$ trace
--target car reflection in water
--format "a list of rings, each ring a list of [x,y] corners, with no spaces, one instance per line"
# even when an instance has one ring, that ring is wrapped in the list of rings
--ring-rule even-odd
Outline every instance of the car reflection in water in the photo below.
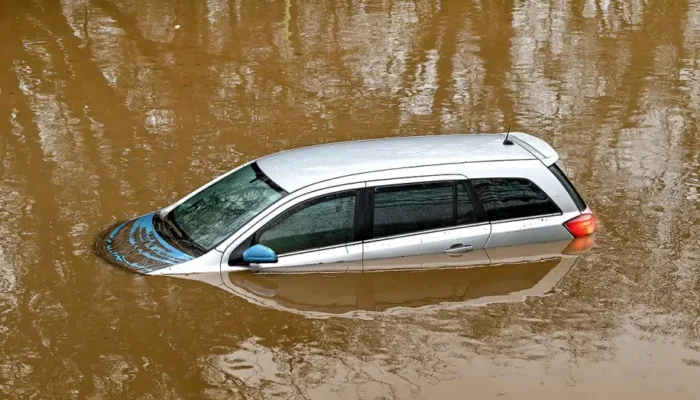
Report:
[[[547,295],[572,268],[579,257],[593,246],[594,240],[592,236],[579,239],[501,248],[487,250],[490,262],[456,267],[454,261],[445,268],[417,269],[395,269],[398,264],[396,260],[385,263],[389,269],[358,273],[269,274],[248,271],[220,274],[202,274],[177,277],[209,283],[261,306],[319,317],[335,315],[357,316],[368,312],[395,311],[432,306],[443,307],[467,305],[482,305],[498,302],[517,302],[533,296]]]

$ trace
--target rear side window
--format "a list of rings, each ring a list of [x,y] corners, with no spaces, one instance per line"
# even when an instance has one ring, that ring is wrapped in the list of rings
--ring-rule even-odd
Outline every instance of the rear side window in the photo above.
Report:
[[[583,211],[586,209],[586,205],[583,199],[577,191],[573,185],[567,177],[563,170],[555,163],[550,166],[549,169],[564,187],[569,194],[576,205],[579,211]]]
[[[374,199],[374,216],[372,233],[374,238],[390,236],[451,226],[453,221],[454,207],[454,195],[453,182],[444,182],[375,188]]]
[[[295,207],[281,215],[264,228],[260,234],[257,242],[270,248],[278,254],[282,254],[338,245],[352,242],[354,233],[355,191],[340,193],[312,200]]]
[[[464,181],[447,181],[374,188],[374,209],[372,231],[372,238],[378,238],[392,236],[473,223],[478,222],[475,210]]]
[[[549,198],[545,192],[532,182],[526,179],[518,178],[490,178],[488,179],[472,179],[471,182],[484,207],[489,219],[495,221],[562,213],[557,205]]]

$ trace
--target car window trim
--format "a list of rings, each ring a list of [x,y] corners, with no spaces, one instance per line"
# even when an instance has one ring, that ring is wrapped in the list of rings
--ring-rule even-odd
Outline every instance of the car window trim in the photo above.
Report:
[[[256,178],[262,181],[282,195],[283,197],[289,194],[288,192],[281,187],[264,173],[256,161],[250,164],[253,170],[256,175]]]
[[[293,251],[295,252],[279,253],[277,257],[292,255],[298,253],[315,251],[337,247],[346,246],[350,243],[354,243],[358,241],[356,238],[357,230],[356,225],[359,203],[358,194],[361,189],[348,189],[330,193],[306,200],[294,205],[273,218],[273,219],[256,231],[252,236],[251,246],[259,243],[260,236],[266,231],[273,228],[293,214],[307,207],[337,198],[345,197],[345,194],[353,193],[355,197],[355,204],[353,216],[353,241],[346,243],[329,246]]]
[[[371,231],[373,224],[373,201],[374,195],[373,191],[365,187],[357,190],[358,195],[355,219],[356,223],[355,230],[355,234],[354,238],[362,242],[371,235]]]
[[[364,240],[364,243],[375,243],[379,241],[386,240],[390,240],[407,237],[436,233],[453,230],[467,228],[482,226],[485,226],[491,224],[487,221],[480,221],[472,223],[463,224],[452,226],[419,231],[389,236],[385,236],[377,238],[372,238]]]
[[[467,191],[470,197],[476,213],[478,222],[490,222],[482,202],[476,191],[473,186],[470,179],[466,179],[458,182],[464,183]]]
[[[457,222],[458,205],[457,190],[457,183],[456,181],[452,181],[453,202],[452,207],[452,220],[451,222],[452,226],[455,226]]]
[[[560,183],[565,189],[580,212],[583,212],[587,207],[587,206],[584,200],[573,184],[561,168],[555,163],[548,167],[548,169],[557,179]]]
[[[322,247],[310,249],[300,250],[295,251],[281,254],[278,254],[278,257],[286,257],[298,255],[303,254],[313,253],[314,252],[330,250],[338,248],[351,246],[361,244],[364,242],[360,241],[352,241],[352,242]]]
[[[510,222],[515,222],[528,220],[535,219],[544,218],[559,217],[563,215],[563,211],[558,213],[541,214],[537,215],[524,217],[504,219],[500,220],[489,221],[490,225]]]

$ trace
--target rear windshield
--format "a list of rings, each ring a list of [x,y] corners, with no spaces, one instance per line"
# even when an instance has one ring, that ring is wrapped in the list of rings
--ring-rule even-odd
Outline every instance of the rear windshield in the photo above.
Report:
[[[586,205],[584,201],[573,185],[569,180],[563,171],[557,163],[550,165],[549,169],[565,188],[580,211],[584,211],[586,209]]]

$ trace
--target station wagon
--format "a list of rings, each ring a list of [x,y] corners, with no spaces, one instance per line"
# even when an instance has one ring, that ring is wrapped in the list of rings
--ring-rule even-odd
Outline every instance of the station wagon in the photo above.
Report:
[[[549,144],[528,133],[420,136],[344,142],[305,147],[269,155],[245,164],[223,175],[166,208],[125,222],[106,231],[97,243],[97,250],[109,261],[136,272],[154,275],[174,275],[220,271],[254,270],[271,272],[362,271],[409,268],[433,268],[488,263],[488,249],[527,244],[566,240],[593,235],[596,230],[596,218],[558,164],[559,156]]]

